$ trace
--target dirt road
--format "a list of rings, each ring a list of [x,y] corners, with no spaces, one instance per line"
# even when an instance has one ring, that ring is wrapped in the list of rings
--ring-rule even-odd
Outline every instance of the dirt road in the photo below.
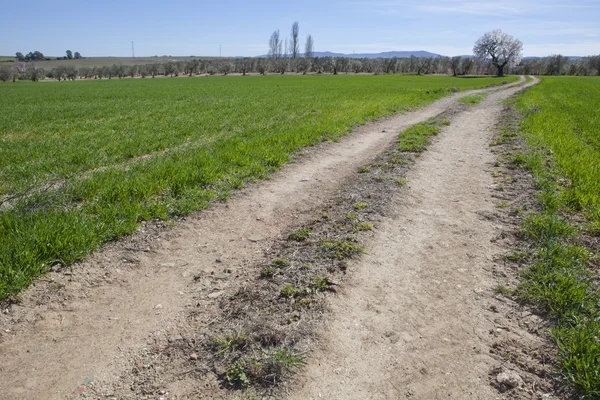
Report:
[[[459,394],[472,393],[467,398],[493,398],[484,376],[493,362],[485,353],[486,335],[491,324],[483,303],[493,283],[483,267],[498,250],[489,241],[496,232],[494,225],[480,216],[494,208],[489,196],[491,177],[485,171],[492,158],[488,148],[490,129],[499,111],[498,101],[518,91],[518,87],[494,89],[484,103],[455,117],[409,176],[410,188],[405,197],[394,199],[395,216],[384,221],[341,295],[333,301],[334,313],[317,351],[310,358],[303,383],[294,398],[445,398],[463,398]],[[112,382],[130,368],[131,357],[145,346],[150,335],[173,334],[195,295],[194,276],[200,273],[232,272],[240,281],[252,275],[248,270],[277,237],[308,219],[352,175],[390,145],[404,128],[453,108],[459,95],[439,101],[425,108],[364,126],[338,143],[317,146],[268,180],[251,186],[227,201],[169,228],[149,224],[132,237],[100,250],[68,273],[54,273],[24,293],[23,302],[4,311],[0,320],[0,398],[47,399],[83,395],[90,382]]]
[[[496,329],[496,314],[488,308],[493,289],[497,283],[487,268],[493,261],[493,257],[503,252],[491,240],[501,232],[486,216],[494,212],[492,180],[489,170],[495,159],[489,148],[493,125],[497,120],[501,108],[500,101],[513,94],[513,89],[492,94],[479,105],[455,117],[407,177],[411,189],[392,200],[396,214],[381,225],[372,241],[369,254],[362,258],[343,294],[333,302],[332,319],[317,352],[311,357],[303,386],[290,399],[365,399],[492,399],[499,393],[488,384],[488,374],[498,362],[487,351],[493,339],[489,334]]]

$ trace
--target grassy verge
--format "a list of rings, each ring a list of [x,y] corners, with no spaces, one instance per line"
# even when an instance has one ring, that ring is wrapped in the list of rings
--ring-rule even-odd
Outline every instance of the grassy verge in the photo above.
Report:
[[[519,298],[528,302],[549,316],[553,323],[552,334],[558,349],[558,361],[568,381],[582,398],[598,398],[600,393],[600,296],[597,283],[598,278],[590,267],[597,257],[598,239],[593,237],[596,231],[588,226],[598,224],[598,191],[600,148],[598,138],[598,119],[594,118],[600,99],[597,94],[600,89],[600,79],[570,78],[550,79],[518,96],[513,104],[524,116],[518,132],[505,128],[494,144],[510,144],[516,137],[522,137],[527,145],[526,152],[517,146],[508,158],[513,166],[525,168],[533,175],[540,211],[529,214],[522,221],[520,233],[526,244],[527,253],[515,252],[527,259],[526,268],[521,271],[521,280],[515,292]]]
[[[134,232],[141,221],[152,219],[167,219],[203,209],[215,201],[226,199],[231,191],[240,188],[247,182],[265,177],[286,163],[295,150],[326,140],[338,140],[356,126],[383,116],[423,106],[450,94],[452,86],[463,90],[484,87],[497,82],[496,78],[465,79],[445,77],[361,76],[268,76],[145,80],[79,81],[38,85],[26,82],[10,83],[0,87],[0,235],[0,300],[18,292],[54,265],[70,265],[104,243]]]

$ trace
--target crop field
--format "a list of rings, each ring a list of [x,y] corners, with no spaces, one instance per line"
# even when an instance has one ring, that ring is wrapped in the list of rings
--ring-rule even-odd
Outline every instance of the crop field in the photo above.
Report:
[[[564,201],[575,210],[586,210],[591,219],[600,220],[600,116],[597,112],[600,108],[600,77],[545,77],[542,84],[529,90],[526,95],[520,97],[517,106],[527,116],[523,128],[530,140],[551,150],[559,168],[572,182],[571,186],[563,191]]]
[[[515,162],[527,167],[535,177],[542,212],[525,217],[521,230],[531,242],[530,267],[523,272],[523,279],[516,292],[523,298],[532,301],[549,315],[555,323],[553,335],[558,347],[558,356],[566,377],[583,398],[598,398],[600,394],[600,345],[597,340],[600,335],[600,296],[597,285],[597,271],[592,265],[600,234],[600,119],[597,112],[600,107],[600,78],[582,77],[543,78],[542,83],[532,88],[516,99],[516,106],[525,116],[521,129],[530,149],[528,153],[516,157]]]
[[[133,232],[141,220],[165,219],[205,208],[213,201],[224,199],[231,190],[242,187],[246,181],[262,178],[286,163],[295,150],[325,140],[336,140],[358,125],[386,115],[419,107],[450,94],[450,87],[466,90],[501,83],[497,78],[464,79],[447,77],[381,76],[274,76],[270,77],[226,77],[148,80],[134,79],[36,84],[27,82],[9,83],[0,86],[0,199],[0,299],[18,292],[54,264],[69,265],[103,243]]]

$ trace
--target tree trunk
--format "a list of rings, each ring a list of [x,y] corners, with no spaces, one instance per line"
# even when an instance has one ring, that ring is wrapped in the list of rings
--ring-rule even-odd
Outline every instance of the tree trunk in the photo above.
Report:
[[[505,65],[503,64],[498,64],[497,67],[497,77],[503,77],[504,75],[504,69]]]

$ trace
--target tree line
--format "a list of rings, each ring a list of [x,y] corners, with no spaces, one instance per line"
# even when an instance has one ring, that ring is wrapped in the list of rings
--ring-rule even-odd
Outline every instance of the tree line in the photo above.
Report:
[[[51,69],[36,68],[32,63],[16,62],[12,65],[0,66],[0,81],[30,80],[35,81],[47,78],[59,80],[92,79],[108,79],[130,77],[185,76],[242,74],[280,74],[291,73],[306,74],[310,73],[319,74],[360,73],[369,74],[408,74],[423,75],[430,74],[473,75],[494,75],[496,71],[490,60],[482,61],[473,57],[387,58],[307,57],[283,57],[277,58],[268,57],[262,58],[224,58],[202,59],[196,58],[186,61],[172,61],[165,63],[155,63],[140,65],[125,65],[115,64],[108,66],[76,68],[68,65],[61,65]],[[573,60],[561,55],[554,55],[548,57],[523,60],[518,65],[510,67],[505,72],[512,74],[543,75],[600,75],[600,55]]]
[[[15,57],[16,61],[24,62],[35,61],[49,61],[53,58],[44,56],[43,52],[37,51],[33,51],[35,52],[30,52],[25,55],[21,52],[17,52]],[[61,57],[56,57],[56,60],[78,59],[83,58],[80,53],[76,51],[74,53],[70,50],[66,50],[65,56]]]

